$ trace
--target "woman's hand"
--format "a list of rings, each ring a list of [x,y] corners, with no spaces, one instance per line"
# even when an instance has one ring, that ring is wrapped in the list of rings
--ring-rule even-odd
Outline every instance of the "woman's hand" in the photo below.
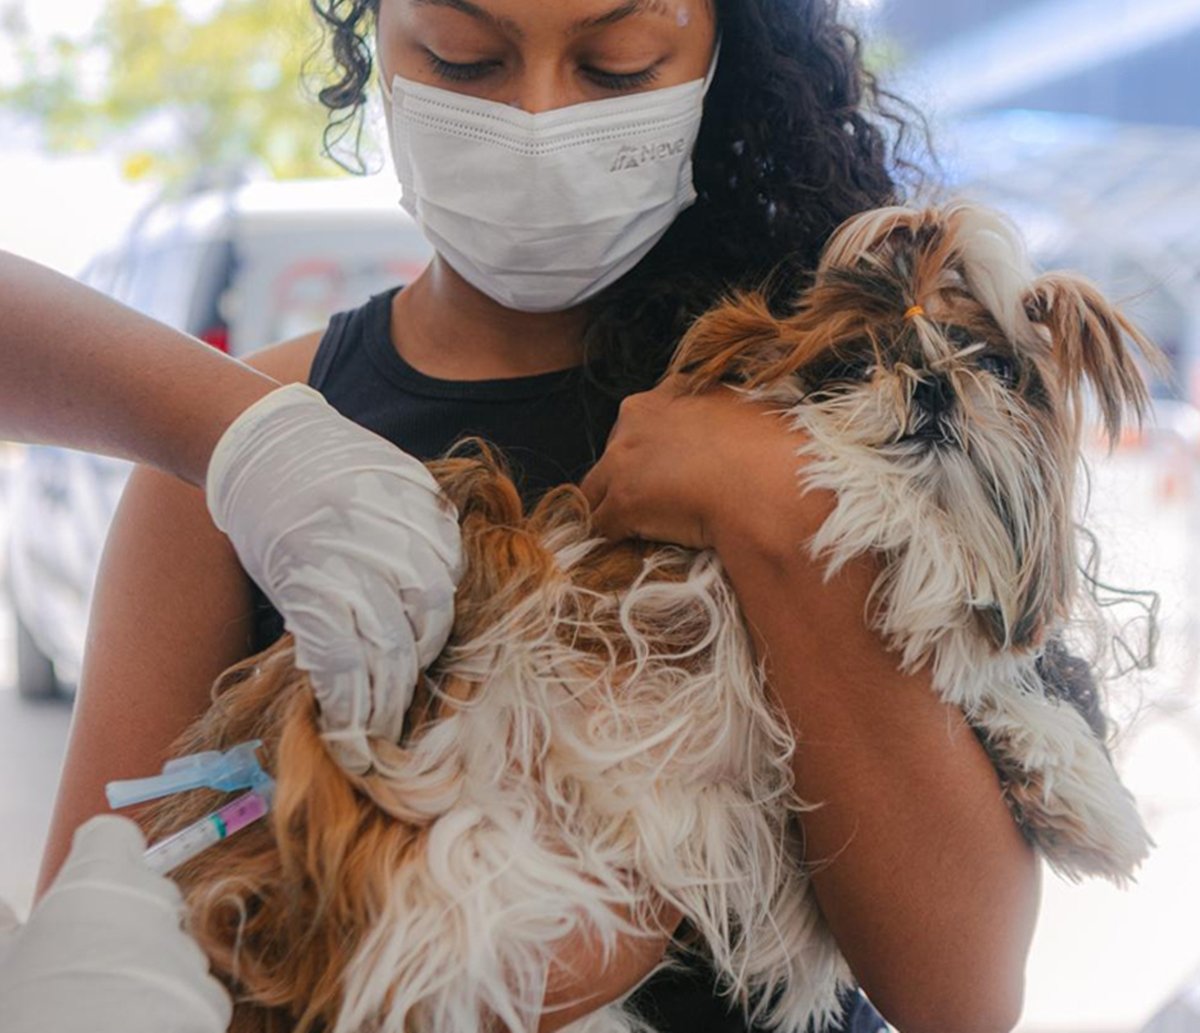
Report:
[[[797,475],[801,460],[795,455],[805,438],[790,430],[776,406],[748,400],[734,389],[723,387],[697,394],[685,392],[682,377],[666,377],[654,390],[626,397],[602,458],[580,484],[593,509],[595,531],[611,539],[636,538],[667,542],[693,548],[719,548],[722,531],[744,525],[748,510],[770,514],[778,504],[793,523],[789,531],[797,547],[819,524],[819,519],[810,527],[795,527],[796,510],[820,510],[820,501],[801,506]]]

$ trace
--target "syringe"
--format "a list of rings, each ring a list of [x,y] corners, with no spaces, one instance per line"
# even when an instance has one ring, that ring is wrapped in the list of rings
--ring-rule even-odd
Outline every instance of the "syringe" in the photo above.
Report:
[[[197,856],[205,850],[264,817],[269,812],[273,783],[269,782],[241,796],[189,826],[150,847],[144,854],[144,859],[149,867],[160,874],[166,875],[185,862]]]
[[[260,819],[270,811],[275,783],[259,764],[257,753],[262,741],[254,740],[223,751],[210,751],[174,759],[166,763],[161,774],[145,778],[108,783],[106,790],[111,806],[115,809],[200,788],[209,788],[229,793],[246,788],[250,791],[187,827],[150,847],[144,854],[145,861],[154,871],[165,875],[205,850]]]

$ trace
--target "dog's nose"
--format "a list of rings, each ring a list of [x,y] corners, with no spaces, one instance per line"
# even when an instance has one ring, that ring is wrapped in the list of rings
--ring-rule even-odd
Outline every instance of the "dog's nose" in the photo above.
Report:
[[[947,377],[940,375],[931,375],[917,382],[914,388],[913,395],[914,403],[931,416],[936,416],[940,415],[950,408],[954,399],[952,387]]]

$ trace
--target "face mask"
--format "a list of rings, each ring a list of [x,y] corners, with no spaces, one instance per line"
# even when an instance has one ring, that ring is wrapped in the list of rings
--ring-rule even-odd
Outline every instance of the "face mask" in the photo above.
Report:
[[[562,311],[594,295],[625,274],[654,246],[677,216],[695,200],[691,161],[706,93],[717,63],[715,53],[707,77],[680,85],[532,114],[512,107],[395,77],[392,81],[392,148],[405,211],[413,216],[434,248],[468,282],[507,308],[531,312]]]

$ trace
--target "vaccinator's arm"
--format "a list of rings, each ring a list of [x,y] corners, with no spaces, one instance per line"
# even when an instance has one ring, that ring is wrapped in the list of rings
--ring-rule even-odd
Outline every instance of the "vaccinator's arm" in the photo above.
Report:
[[[75,281],[15,255],[0,250],[0,439],[57,445],[108,454],[156,466],[194,484],[201,485],[214,447],[226,427],[247,407],[279,385],[274,380],[223,355],[199,341],[140,314]]]

